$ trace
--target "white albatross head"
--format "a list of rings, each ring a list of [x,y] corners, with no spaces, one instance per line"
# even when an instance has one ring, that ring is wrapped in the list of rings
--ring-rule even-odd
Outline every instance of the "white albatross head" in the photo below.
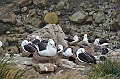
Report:
[[[84,34],[83,41],[85,44],[89,45],[88,38],[87,39],[87,34]]]
[[[78,42],[79,40],[79,38],[76,34],[73,39],[76,40],[73,42]]]
[[[55,43],[53,40],[54,39],[49,39],[48,42],[47,46],[50,47],[56,48]]]
[[[85,49],[83,48],[79,48],[76,53],[77,57],[80,53],[84,53],[85,51]]]
[[[56,46],[60,49],[58,52],[58,53],[63,51],[63,47],[60,43],[59,45]]]
[[[36,35],[35,39],[39,39],[41,41],[40,37],[37,35]]]
[[[94,45],[98,46],[99,44],[99,39],[97,38],[96,40],[95,38]]]
[[[23,46],[28,44],[29,43],[28,40],[23,40],[21,44],[21,47],[23,47]]]

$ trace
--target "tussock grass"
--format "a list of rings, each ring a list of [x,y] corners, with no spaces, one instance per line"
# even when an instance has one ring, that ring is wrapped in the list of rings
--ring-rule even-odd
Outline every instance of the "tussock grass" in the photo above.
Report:
[[[110,60],[110,59],[106,61],[100,62],[96,65],[92,66],[92,68],[87,74],[89,77],[89,79],[99,79],[97,78],[104,79],[120,79],[120,62],[114,59],[115,60]]]
[[[76,70],[71,70],[70,72],[62,73],[64,71],[60,71],[56,74],[51,76],[49,79],[120,79],[120,62],[114,59],[115,60],[110,60],[109,58],[109,60],[101,62],[97,63],[99,64],[93,65],[92,64],[92,68],[88,71],[86,72],[85,70],[86,74],[85,72],[84,75],[80,75],[80,71]]]
[[[1,56],[3,57],[0,57],[0,79],[4,79],[6,75],[7,75],[10,70],[12,66],[12,64],[11,63],[7,63],[11,60],[11,58],[6,60],[5,62],[5,57]]]
[[[23,75],[24,77],[25,72],[29,70],[30,69],[32,68],[30,68],[23,70],[20,69],[15,67],[16,64],[14,63],[12,63],[9,61],[13,59],[11,58],[6,59],[3,55],[1,58],[0,56],[0,79],[22,79]]]

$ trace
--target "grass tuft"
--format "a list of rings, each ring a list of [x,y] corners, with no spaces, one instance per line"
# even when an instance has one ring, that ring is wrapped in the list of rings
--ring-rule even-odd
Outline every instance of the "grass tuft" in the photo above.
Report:
[[[2,56],[1,58],[0,56],[0,79],[22,79],[23,75],[24,77],[25,72],[31,69],[31,68],[26,69],[22,70],[18,68],[16,68],[16,64],[15,63],[11,63],[10,60],[12,60],[12,58],[8,58],[8,60],[6,57]]]
[[[93,65],[92,69],[86,74],[89,76],[89,79],[99,79],[97,78],[106,79],[116,79],[120,78],[120,62],[114,59],[115,60],[110,60],[109,58],[109,60],[101,62],[100,61],[97,65]]]

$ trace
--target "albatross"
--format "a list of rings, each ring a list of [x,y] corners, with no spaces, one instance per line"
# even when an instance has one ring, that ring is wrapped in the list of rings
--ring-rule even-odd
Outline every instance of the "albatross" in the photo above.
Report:
[[[108,46],[109,44],[107,40],[102,40],[101,38],[101,40],[98,38],[96,38],[94,42],[94,45],[103,47],[104,46]]]
[[[63,55],[67,57],[69,57],[73,55],[73,49],[70,47],[69,47],[65,48],[65,50],[63,51]]]
[[[74,37],[70,37],[63,39],[66,40],[69,42],[74,43],[79,41],[79,38],[76,34]]]
[[[84,44],[86,45],[90,45],[90,42],[87,37],[87,34],[84,34],[83,41]]]
[[[86,52],[84,48],[79,48],[76,53],[77,57],[77,60],[78,58],[79,62],[83,62],[92,63],[96,64],[96,60],[95,57],[90,54]]]
[[[37,45],[35,45],[38,51],[38,54],[42,56],[55,56],[57,53],[57,48],[55,46],[55,42],[51,39],[49,39],[47,45],[46,44],[45,49],[38,49],[41,47],[37,47],[39,46]],[[39,45],[40,46],[41,45],[42,48],[42,44],[40,44]],[[45,43],[44,42],[44,44],[45,44]]]
[[[31,53],[36,51],[35,47],[32,43],[32,42],[27,41],[29,40],[23,40],[21,44],[21,46],[24,52],[30,52]]]
[[[41,41],[40,37],[39,37],[37,34],[35,38],[32,42],[32,43],[38,45]]]
[[[63,46],[60,44],[58,44],[57,47],[57,53],[63,52]]]

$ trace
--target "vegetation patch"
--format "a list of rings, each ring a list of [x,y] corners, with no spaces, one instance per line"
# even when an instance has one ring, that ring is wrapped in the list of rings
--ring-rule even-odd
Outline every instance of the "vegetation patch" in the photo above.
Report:
[[[25,72],[29,70],[30,69],[32,68],[24,69],[26,70],[22,70],[18,68],[17,68],[15,63],[10,62],[11,59],[12,61],[12,57],[7,59],[7,58],[3,56],[1,57],[0,58],[0,79],[22,79],[23,75],[24,77]]]
[[[110,60],[102,61],[104,62],[100,62],[96,65],[93,65],[91,70],[90,71],[89,70],[87,74],[89,77],[89,79],[99,79],[97,78],[104,79],[120,79],[120,62],[114,59],[115,60],[108,59]]]

